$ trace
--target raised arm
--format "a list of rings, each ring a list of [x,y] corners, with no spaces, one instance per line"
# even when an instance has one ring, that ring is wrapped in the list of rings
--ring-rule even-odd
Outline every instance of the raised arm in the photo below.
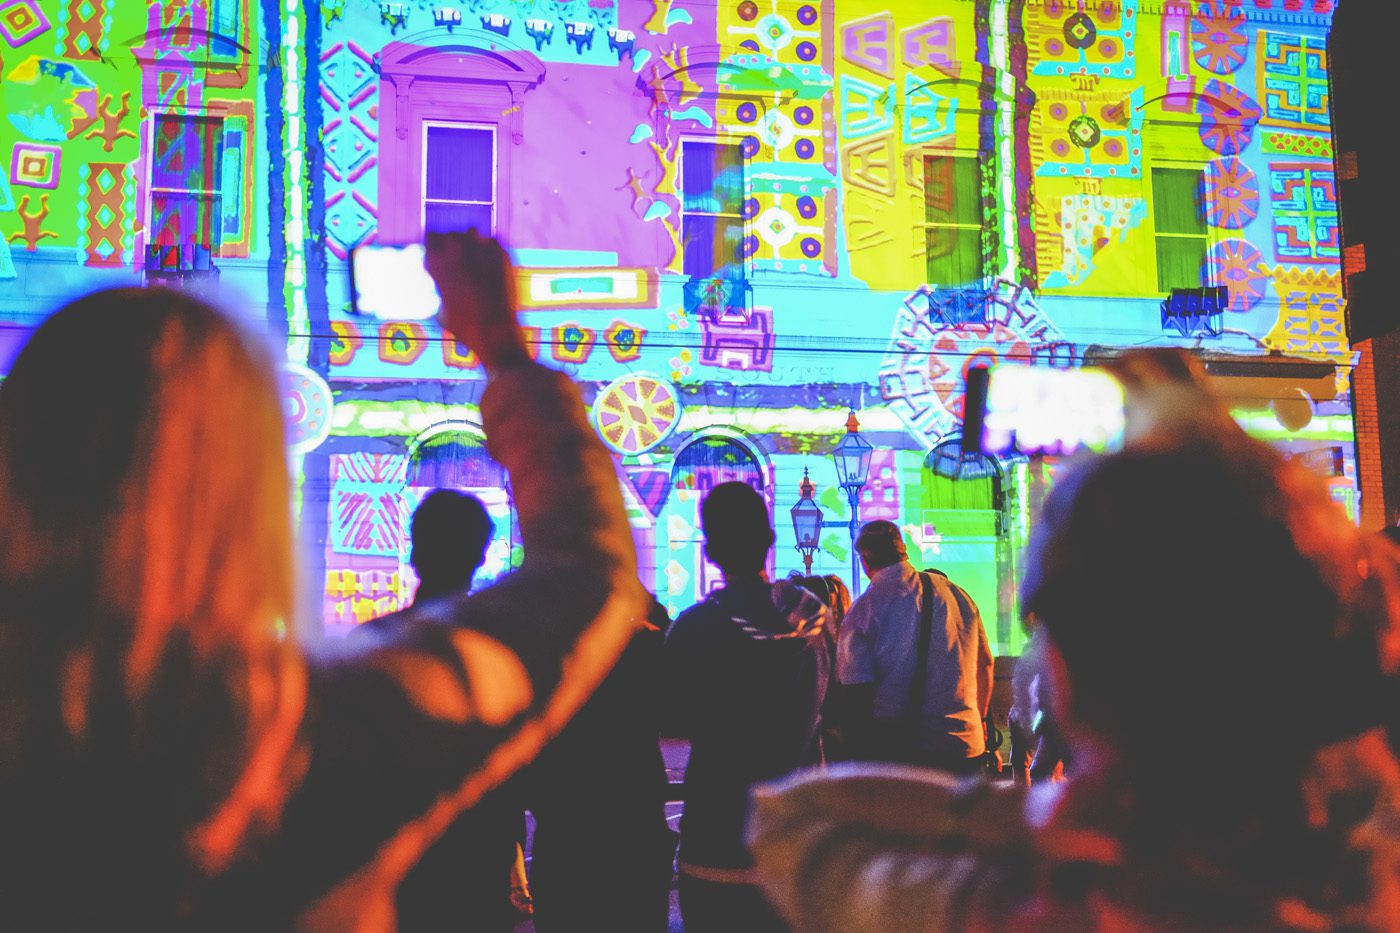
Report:
[[[512,270],[503,250],[494,242],[469,233],[430,240],[427,260],[443,295],[445,328],[479,355],[489,377],[481,409],[489,450],[510,474],[524,546],[523,567],[481,592],[417,605],[385,640],[358,645],[349,657],[313,664],[314,715],[308,733],[310,769],[286,812],[275,857],[265,860],[265,869],[303,877],[303,889],[327,892],[304,918],[304,928],[352,930],[383,906],[404,874],[462,811],[535,757],[591,694],[646,617],[647,597],[636,576],[633,546],[611,460],[585,419],[581,396],[566,376],[531,363],[515,313]]]
[[[647,598],[636,576],[633,544],[612,462],[586,419],[580,392],[566,376],[531,362],[516,316],[513,269],[498,243],[470,233],[430,238],[427,262],[443,296],[443,326],[478,355],[490,379],[480,408],[490,453],[509,473],[524,546],[524,565],[499,583],[449,605],[452,621],[494,639],[517,657],[528,682],[530,722],[513,757],[528,759],[548,735],[561,728],[610,668],[647,613]],[[462,655],[469,682],[503,667],[489,652],[475,652],[468,645]]]

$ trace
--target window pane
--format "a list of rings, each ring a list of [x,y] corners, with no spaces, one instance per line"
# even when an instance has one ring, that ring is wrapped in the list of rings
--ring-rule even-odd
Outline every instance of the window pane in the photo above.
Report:
[[[1173,288],[1201,288],[1203,277],[1202,269],[1207,249],[1208,239],[1204,237],[1176,237],[1158,236],[1156,240],[1156,247],[1159,291],[1166,293]]]
[[[1157,232],[1206,235],[1206,226],[1201,205],[1202,183],[1202,171],[1187,169],[1157,169],[1152,174],[1153,201]]]
[[[489,129],[452,126],[429,126],[427,130],[425,159],[426,163],[424,196],[429,199],[490,202],[494,200],[493,185],[494,161],[494,133]]]
[[[215,250],[221,242],[222,223],[219,210],[219,196],[212,194],[151,192],[152,220],[150,242],[157,245],[174,245],[187,248],[197,244]]]
[[[209,14],[210,48],[218,56],[228,58],[235,57],[239,52],[241,17],[240,0],[212,0]]]
[[[683,271],[686,275],[706,277],[726,275],[736,278],[739,274],[744,224],[741,220],[703,215],[686,215],[683,222]]]
[[[221,143],[223,122],[221,118],[160,114],[156,118],[151,176],[152,187],[196,191],[218,191],[220,187]]]
[[[927,223],[950,223],[982,225],[980,174],[977,159],[970,156],[927,156],[925,160],[925,218]]]
[[[464,232],[472,228],[485,235],[492,235],[491,212],[491,205],[471,205],[449,204],[429,202],[425,206],[425,232]]]
[[[926,230],[927,284],[949,287],[960,287],[982,280],[980,229],[936,227]]]
[[[710,213],[740,214],[744,193],[743,160],[740,146],[731,144],[695,141],[683,142],[682,172],[683,210]]]

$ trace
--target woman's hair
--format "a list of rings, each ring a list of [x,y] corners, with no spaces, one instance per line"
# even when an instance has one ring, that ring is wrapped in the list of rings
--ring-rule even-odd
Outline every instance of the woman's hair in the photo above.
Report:
[[[828,602],[832,610],[834,624],[839,626],[845,615],[849,610],[852,602],[851,592],[839,575],[829,574],[824,577],[832,596]]]
[[[267,357],[229,318],[190,296],[169,290],[128,288],[98,292],[64,306],[33,333],[0,389],[0,710],[0,776],[28,787],[42,799],[5,805],[31,807],[68,846],[85,845],[61,832],[98,837],[149,817],[144,802],[170,823],[146,826],[153,847],[174,843],[211,869],[225,865],[253,822],[277,807],[282,773],[301,708],[302,669],[287,638],[294,598],[289,480],[279,391]]]

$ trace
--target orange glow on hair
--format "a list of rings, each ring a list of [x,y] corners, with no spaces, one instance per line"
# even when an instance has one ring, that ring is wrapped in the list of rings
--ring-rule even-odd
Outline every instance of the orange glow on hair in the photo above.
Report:
[[[275,816],[285,789],[287,765],[305,700],[301,655],[279,634],[294,612],[290,492],[280,394],[269,358],[230,318],[186,294],[160,289],[119,289],[92,294],[61,309],[36,331],[0,388],[0,580],[0,587],[19,598],[0,608],[0,625],[9,632],[0,650],[62,660],[62,682],[35,696],[9,688],[0,712],[0,760],[24,761],[20,722],[61,721],[68,742],[84,747],[98,710],[122,709],[123,734],[101,736],[101,745],[138,762],[172,737],[154,734],[176,689],[175,702],[201,698],[228,712],[173,754],[203,776],[201,828],[188,827],[202,864],[217,869],[232,856],[252,823]],[[42,708],[57,702],[59,718]]]

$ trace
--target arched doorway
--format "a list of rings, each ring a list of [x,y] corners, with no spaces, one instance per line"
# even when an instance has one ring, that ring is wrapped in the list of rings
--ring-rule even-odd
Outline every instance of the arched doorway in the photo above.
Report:
[[[677,451],[671,472],[671,489],[666,508],[667,561],[658,571],[658,592],[672,615],[683,610],[706,596],[724,582],[719,569],[705,558],[699,506],[708,492],[721,483],[735,481],[749,484],[768,502],[771,516],[771,472],[757,448],[739,432],[723,429],[710,429],[686,443]]]
[[[413,439],[410,445],[404,490],[400,498],[400,515],[404,531],[400,556],[400,577],[406,588],[405,597],[410,596],[417,581],[408,563],[410,543],[408,532],[411,516],[423,498],[435,488],[449,488],[476,496],[483,502],[495,525],[494,534],[473,587],[484,586],[519,563],[519,531],[510,494],[508,477],[503,467],[491,458],[485,447],[484,434],[479,426],[463,420],[434,425]]]

